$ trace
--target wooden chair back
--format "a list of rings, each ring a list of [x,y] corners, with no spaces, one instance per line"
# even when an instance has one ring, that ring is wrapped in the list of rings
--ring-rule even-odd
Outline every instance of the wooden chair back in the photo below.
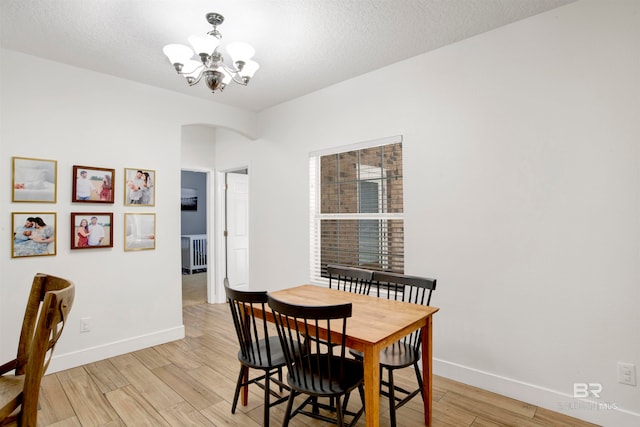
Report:
[[[369,293],[373,274],[372,270],[363,269],[338,265],[330,265],[327,266],[327,273],[329,276],[329,288],[334,288],[343,291],[367,295]]]
[[[327,306],[304,306],[286,303],[269,296],[269,305],[273,312],[278,332],[285,355],[289,376],[289,383],[294,389],[319,396],[331,394],[338,391],[339,385],[347,374],[344,369],[346,330],[347,318],[351,317],[352,309],[351,303]],[[339,354],[334,356],[334,351],[336,347],[340,348]]]
[[[265,316],[256,317],[253,313],[263,313],[267,311],[266,307],[268,299],[266,291],[243,291],[230,288],[225,277],[225,290],[240,348],[239,357],[243,363],[259,368],[274,366],[272,359],[272,352],[270,346],[268,323]]]
[[[373,274],[372,287],[375,288],[376,296],[416,304],[425,305],[429,306],[432,293],[436,288],[436,279],[394,273],[390,273],[375,271]],[[421,337],[420,328],[411,334],[406,336],[401,342],[410,343],[412,347],[419,349],[421,341]]]
[[[14,421],[23,426],[35,426],[37,422],[38,399],[41,380],[48,366],[56,344],[59,340],[73,304],[75,292],[74,284],[69,280],[45,274],[39,273],[34,277],[24,316],[16,358],[0,366],[0,396],[4,397],[0,404],[0,426]],[[8,373],[14,369],[14,376]]]

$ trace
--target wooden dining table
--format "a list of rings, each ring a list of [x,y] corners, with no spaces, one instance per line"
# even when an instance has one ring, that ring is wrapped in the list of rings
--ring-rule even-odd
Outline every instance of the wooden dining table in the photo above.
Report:
[[[380,385],[379,354],[382,349],[415,330],[422,328],[422,368],[424,395],[424,420],[426,426],[430,426],[432,417],[432,317],[439,309],[435,307],[421,305],[335,290],[315,285],[306,284],[269,293],[275,298],[292,304],[314,306],[352,303],[352,317],[348,319],[346,330],[346,345],[350,348],[363,352],[366,426],[379,426],[380,398]]]

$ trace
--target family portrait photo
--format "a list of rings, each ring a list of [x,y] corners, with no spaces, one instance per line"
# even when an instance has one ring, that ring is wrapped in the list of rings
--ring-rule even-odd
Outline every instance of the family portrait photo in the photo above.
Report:
[[[124,250],[127,251],[155,249],[156,240],[155,236],[156,230],[155,217],[155,213],[148,213],[138,214],[126,213],[124,218],[125,240]]]
[[[114,203],[114,186],[115,170],[113,169],[73,165],[73,180],[72,201],[83,203]]]
[[[56,213],[44,213],[20,212],[18,213],[12,213],[12,258],[38,256],[56,255]]]
[[[155,206],[155,171],[147,169],[125,168],[125,197],[124,204],[132,206]]]
[[[53,160],[36,159],[19,157],[13,157],[12,202],[31,202],[56,203],[56,195],[57,161]]]
[[[77,212],[71,214],[71,249],[85,249],[113,247],[113,213],[106,213]]]

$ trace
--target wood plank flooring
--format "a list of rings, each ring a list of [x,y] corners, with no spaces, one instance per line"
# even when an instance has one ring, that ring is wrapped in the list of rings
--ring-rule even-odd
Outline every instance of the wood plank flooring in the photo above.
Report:
[[[38,425],[62,427],[69,426],[259,426],[263,423],[262,390],[254,386],[250,387],[249,405],[245,407],[240,405],[235,414],[231,414],[231,404],[239,367],[236,356],[237,344],[228,308],[225,304],[187,303],[184,308],[185,339],[134,352],[45,376],[43,380]],[[440,377],[434,376],[434,427],[486,427],[509,426],[537,427],[546,426],[585,427],[594,425],[483,390]],[[422,407],[420,399],[414,399],[398,411],[398,426],[413,427],[422,424]],[[330,424],[300,416],[292,418],[291,426],[324,426]],[[271,409],[271,425],[281,425],[285,405],[280,405]],[[412,369],[398,371],[398,382],[413,384]],[[383,397],[381,401],[381,426],[389,426],[387,403]],[[350,400],[350,408],[361,404],[355,392]],[[356,425],[365,426],[364,416]]]

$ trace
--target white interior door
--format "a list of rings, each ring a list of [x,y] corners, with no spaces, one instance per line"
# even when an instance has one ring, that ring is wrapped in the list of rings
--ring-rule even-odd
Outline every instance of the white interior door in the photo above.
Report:
[[[244,287],[248,288],[248,265],[249,225],[248,221],[249,217],[249,208],[248,203],[249,197],[248,174],[228,173],[226,175],[227,184],[226,211],[227,226],[226,233],[227,275],[230,285],[235,288],[240,287]]]

